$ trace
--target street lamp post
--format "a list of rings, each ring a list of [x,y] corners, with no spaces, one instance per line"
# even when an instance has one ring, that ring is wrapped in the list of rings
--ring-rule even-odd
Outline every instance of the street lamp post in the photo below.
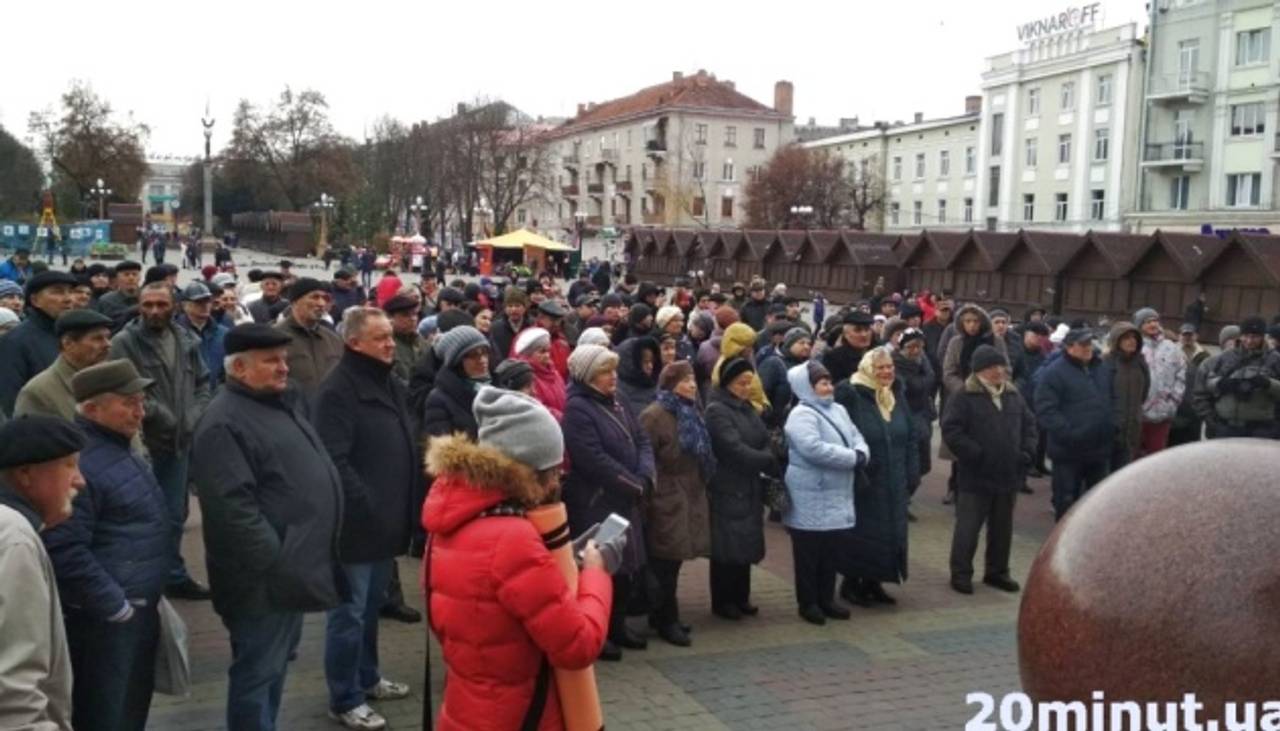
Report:
[[[793,217],[797,216],[802,218],[804,222],[805,228],[809,228],[809,217],[814,213],[814,208],[809,205],[794,205],[790,207],[790,212]]]
[[[173,228],[173,233],[175,237],[178,235],[178,221],[177,217],[180,206],[180,199],[174,198],[169,201],[169,205],[171,210],[171,216]]]
[[[318,201],[313,204],[313,207],[319,210],[321,218],[321,228],[319,241],[317,245],[317,256],[323,257],[328,247],[327,236],[327,225],[329,212],[335,207],[337,200],[326,193],[322,192]]]
[[[104,187],[104,182],[102,178],[96,178],[96,186],[90,189],[90,195],[97,197],[99,206],[99,214],[98,219],[101,220],[105,219],[105,200],[113,193],[112,189]]]
[[[585,211],[578,210],[573,213],[574,219],[576,247],[581,253],[583,243],[582,236],[585,221],[588,215]]]
[[[427,209],[422,196],[416,196],[414,203],[410,204],[409,208],[415,220],[413,233],[420,235],[422,230],[422,215]]]

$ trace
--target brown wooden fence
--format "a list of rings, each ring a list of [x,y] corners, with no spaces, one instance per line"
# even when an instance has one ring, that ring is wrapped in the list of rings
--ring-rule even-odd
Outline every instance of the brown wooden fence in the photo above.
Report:
[[[1219,328],[1254,314],[1270,318],[1280,312],[1280,237],[1235,232],[1226,237],[1159,232],[1149,235],[1092,232],[1080,235],[1028,230],[1015,233],[935,231],[899,236],[843,230],[807,231],[722,230],[633,228],[624,246],[639,278],[664,283],[698,270],[727,289],[732,282],[762,277],[771,283],[784,282],[793,295],[807,298],[820,291],[836,304],[870,298],[878,281],[888,289],[951,291],[958,300],[1007,309],[1017,319],[1034,306],[1070,317],[1128,319],[1140,307],[1156,307],[1170,327],[1180,325],[1185,309],[1203,290],[1209,310],[1200,336],[1213,338]]]

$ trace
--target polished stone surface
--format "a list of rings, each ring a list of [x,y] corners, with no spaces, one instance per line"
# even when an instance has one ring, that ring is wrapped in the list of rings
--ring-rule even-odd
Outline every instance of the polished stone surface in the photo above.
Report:
[[[1207,442],[1172,449],[1136,462],[1095,487],[1057,526],[1033,563],[1020,610],[1018,634],[1020,676],[1025,690],[1034,700],[1089,700],[1093,691],[1104,691],[1107,700],[1181,700],[1183,692],[1195,692],[1208,710],[1225,699],[1280,699],[1280,442],[1238,439]]]

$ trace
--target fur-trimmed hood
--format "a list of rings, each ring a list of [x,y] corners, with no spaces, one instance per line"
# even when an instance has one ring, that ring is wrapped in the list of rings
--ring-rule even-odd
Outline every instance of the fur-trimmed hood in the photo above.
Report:
[[[964,390],[967,393],[972,393],[981,394],[988,393],[986,389],[979,379],[976,373],[972,373],[965,379]],[[1006,378],[1004,385],[1007,392],[1020,393],[1011,378]]]
[[[460,434],[433,438],[426,457],[426,470],[435,477],[423,509],[422,524],[429,533],[450,534],[484,511],[504,501],[512,501],[531,508],[544,500],[545,489],[541,487],[532,468],[505,455],[494,447],[475,443]]]

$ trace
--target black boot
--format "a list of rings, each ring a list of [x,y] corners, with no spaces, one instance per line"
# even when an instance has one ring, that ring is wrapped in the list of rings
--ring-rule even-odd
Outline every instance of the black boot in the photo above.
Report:
[[[839,620],[849,620],[851,617],[851,613],[847,608],[840,606],[833,602],[819,606],[822,612],[828,618]]]
[[[846,578],[842,584],[840,591],[840,597],[852,604],[863,607],[870,607],[874,605],[874,600],[868,595],[863,587],[863,583],[861,579],[850,579]]]
[[[896,600],[886,592],[880,582],[869,581],[864,583],[866,593],[874,602],[882,604],[892,605],[896,605]]]
[[[680,647],[689,647],[691,644],[691,640],[678,623],[671,623],[658,629],[658,634],[662,639],[671,644]]]
[[[816,605],[807,605],[799,608],[799,616],[806,622],[816,625],[826,625],[826,616],[822,610]]]

